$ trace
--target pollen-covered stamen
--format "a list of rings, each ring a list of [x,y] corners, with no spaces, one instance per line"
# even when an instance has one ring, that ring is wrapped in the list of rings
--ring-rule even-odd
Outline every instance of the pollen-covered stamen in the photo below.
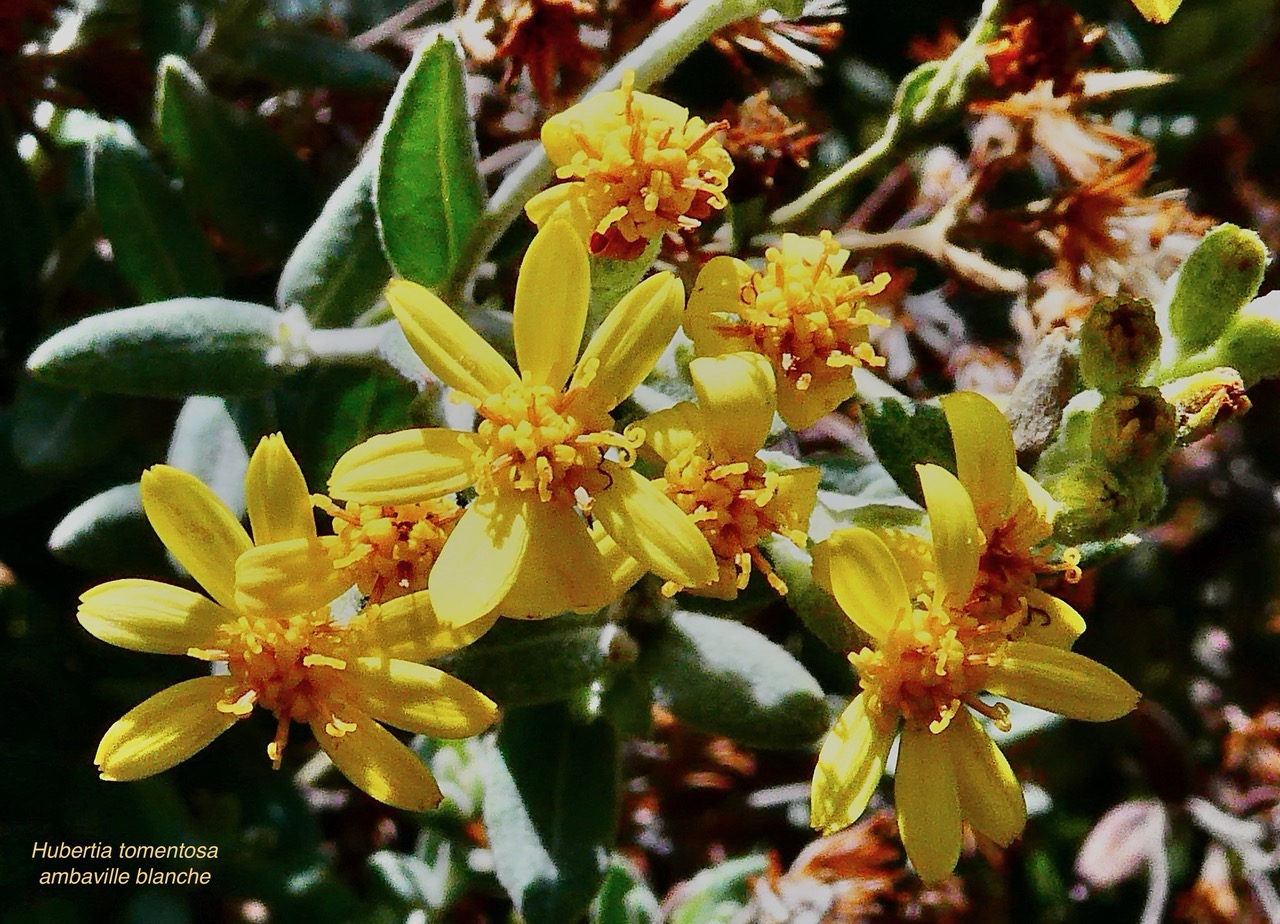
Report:
[[[1013,638],[1020,637],[1020,627],[1031,624],[1036,618],[1048,619],[1047,614],[1039,614],[1028,607],[1027,594],[1036,588],[1039,575],[1062,573],[1068,582],[1075,583],[1082,576],[1079,550],[1072,548],[1064,549],[1059,563],[1052,562],[1043,547],[1053,530],[1030,504],[1025,504],[1003,523],[989,530],[985,549],[980,556],[977,580],[966,609],[981,618],[1005,623]]]
[[[590,244],[593,252],[617,258],[633,258],[643,251],[646,242],[678,227],[697,228],[701,219],[726,206],[725,188],[734,164],[716,137],[729,125],[723,122],[709,124],[696,117],[673,123],[667,111],[655,111],[644,96],[634,91],[634,74],[624,77],[621,109],[590,124],[574,120],[568,127],[579,148],[570,161],[557,167],[558,178],[580,180],[587,212],[596,224]]]
[[[274,767],[279,768],[291,721],[312,722],[331,714],[334,708],[344,702],[343,686],[348,661],[342,657],[342,630],[331,622],[327,611],[286,618],[241,616],[236,622],[221,626],[216,649],[192,649],[189,654],[204,659],[215,658],[227,662],[229,676],[226,696],[216,705],[219,711],[241,718],[247,717],[256,705],[273,711],[277,718],[277,730],[267,750]]]
[[[915,727],[938,733],[946,729],[959,710],[966,705],[1000,724],[1007,721],[1007,708],[978,700],[991,669],[1003,661],[1007,637],[961,612],[953,613],[935,607],[928,595],[921,597],[909,616],[896,625],[878,648],[865,648],[848,656],[858,673],[871,718],[886,732],[894,728],[899,718]]]
[[[766,470],[764,462],[758,458],[721,465],[691,448],[682,451],[667,463],[663,478],[654,481],[698,526],[710,544],[719,568],[717,585],[743,590],[747,585],[754,564],[778,593],[786,595],[787,587],[756,547],[769,534],[782,534],[802,544],[806,541],[803,532],[795,528],[792,517],[776,503],[778,474]],[[669,581],[662,590],[669,596],[684,588]]]
[[[575,504],[580,490],[589,498],[608,487],[610,479],[601,466],[609,451],[617,449],[618,463],[630,467],[644,438],[643,430],[631,426],[621,433],[612,430],[613,420],[604,414],[586,415],[574,401],[583,386],[563,392],[547,386],[533,386],[522,382],[510,385],[500,394],[486,397],[478,407],[482,419],[472,440],[477,490],[481,495],[508,492],[531,492],[541,501]]]
[[[362,505],[350,501],[342,508],[323,495],[312,495],[313,504],[333,518],[334,536],[325,538],[325,542],[335,568],[349,573],[362,594],[375,603],[424,590],[432,566],[462,512],[452,496],[419,503],[392,506]]]
[[[845,255],[829,231],[824,231],[816,241],[787,236],[781,246],[766,250],[765,264],[740,291],[736,317],[717,327],[723,334],[748,341],[751,349],[771,359],[777,370],[801,390],[846,374],[847,367],[883,366],[885,362],[867,340],[869,326],[888,326],[889,322],[866,306],[866,299],[883,291],[891,279],[884,272],[865,284],[855,275],[840,275],[835,267]]]

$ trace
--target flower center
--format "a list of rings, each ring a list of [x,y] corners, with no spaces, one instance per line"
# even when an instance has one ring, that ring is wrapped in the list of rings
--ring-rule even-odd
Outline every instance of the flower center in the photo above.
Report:
[[[870,716],[883,730],[891,731],[899,717],[918,728],[928,728],[933,734],[943,731],[964,704],[993,720],[1000,728],[1007,728],[1009,710],[1002,704],[987,704],[978,698],[991,668],[1003,661],[1006,639],[996,626],[985,625],[970,616],[939,610],[927,594],[920,596],[909,617],[894,627],[879,649],[865,648],[848,656],[858,673]]]
[[[580,490],[590,497],[609,486],[610,478],[600,467],[609,448],[618,448],[620,465],[630,466],[645,436],[640,428],[628,427],[621,435],[611,429],[612,419],[603,413],[592,418],[582,416],[573,404],[574,389],[564,393],[547,386],[533,386],[522,382],[510,385],[500,394],[488,396],[477,408],[482,418],[473,441],[477,491],[481,495],[508,492],[535,492],[541,502],[573,503],[581,500]]]
[[[325,718],[328,732],[337,736],[355,728],[333,713],[343,702],[342,687],[347,661],[337,655],[343,651],[342,629],[331,621],[327,609],[314,613],[285,618],[240,616],[235,622],[221,626],[216,649],[189,649],[188,654],[203,660],[227,662],[229,677],[227,697],[216,705],[218,710],[244,719],[256,705],[271,710],[278,719],[276,735],[266,750],[275,768],[279,769],[291,721],[310,723]]]
[[[764,269],[755,272],[740,294],[739,321],[720,327],[723,333],[750,341],[756,351],[771,358],[776,368],[803,392],[816,381],[828,381],[845,375],[846,367],[885,365],[867,340],[869,326],[888,326],[889,322],[867,307],[864,300],[883,291],[891,279],[883,272],[864,285],[855,274],[840,276],[833,261],[843,252],[828,230],[818,238],[822,250],[812,251],[810,241],[798,240],[804,248],[784,245],[767,250]]]
[[[589,213],[597,222],[590,244],[592,252],[622,259],[634,259],[643,252],[646,242],[669,230],[698,228],[701,219],[726,206],[725,188],[734,164],[715,136],[727,123],[708,124],[696,116],[679,125],[656,116],[633,90],[634,74],[624,78],[622,112],[596,126],[574,121],[569,126],[579,146],[571,161],[557,169],[559,179],[581,179]]]
[[[667,462],[663,478],[655,481],[680,508],[693,519],[709,542],[718,563],[720,575],[718,583],[741,590],[747,586],[753,563],[779,594],[787,594],[787,587],[758,549],[759,542],[771,533],[785,534],[803,546],[805,535],[783,522],[774,502],[777,497],[777,474],[766,471],[764,462],[758,458],[726,464],[719,464],[687,448]],[[682,588],[669,581],[662,590],[670,596]]]
[[[1027,594],[1037,587],[1037,575],[1061,572],[1069,583],[1080,581],[1079,552],[1074,548],[1065,550],[1060,564],[1051,563],[1044,552],[1036,551],[1051,535],[1052,530],[1028,503],[1006,521],[990,530],[985,549],[980,556],[978,574],[973,593],[966,605],[966,611],[980,619],[1003,623],[1010,637],[1016,639],[1022,636],[1022,628],[1037,618],[1048,618],[1031,610],[1027,602]]]
[[[340,508],[324,495],[314,495],[313,502],[333,518],[334,535],[325,540],[335,568],[348,571],[361,593],[374,604],[425,589],[431,568],[462,512],[452,496],[419,503],[391,506],[362,505],[350,501]]]

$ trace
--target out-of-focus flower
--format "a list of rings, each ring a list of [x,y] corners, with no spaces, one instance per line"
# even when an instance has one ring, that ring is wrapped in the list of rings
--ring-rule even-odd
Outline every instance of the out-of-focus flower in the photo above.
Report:
[[[316,537],[310,499],[300,470],[279,436],[265,438],[249,463],[246,490],[253,541],[223,502],[192,475],[161,465],[145,472],[141,487],[144,512],[164,544],[214,599],[180,588],[148,580],[117,580],[92,588],[82,596],[77,618],[90,633],[106,642],[137,651],[182,654],[225,665],[225,672],[179,683],[148,699],[110,726],[94,757],[105,780],[135,780],[159,773],[190,757],[258,706],[274,712],[278,729],[266,752],[278,769],[292,721],[309,723],[321,747],[352,782],[382,802],[418,812],[434,807],[442,798],[433,777],[414,753],[383,728],[380,722],[436,737],[467,737],[483,731],[496,719],[496,707],[486,696],[436,669],[398,657],[431,658],[471,641],[476,636],[436,625],[426,602],[409,597],[378,612],[375,624],[366,616],[342,626],[330,616],[329,605],[346,586],[331,568],[254,580],[251,593],[241,593],[238,575],[248,555],[277,543],[312,542]]]
[[[548,616],[571,609],[596,609],[612,601],[616,593],[607,563],[592,538],[584,515],[588,513],[625,552],[665,579],[690,587],[709,583],[718,575],[714,557],[702,533],[664,493],[630,467],[645,434],[635,426],[618,433],[609,414],[650,372],[675,332],[684,300],[682,284],[667,272],[650,277],[621,299],[576,360],[586,321],[590,287],[588,253],[567,222],[551,221],[534,237],[521,267],[515,295],[514,336],[521,373],[428,289],[404,280],[393,280],[386,295],[411,345],[431,370],[479,411],[480,422],[474,434],[439,428],[415,429],[377,436],[347,452],[334,467],[329,488],[333,496],[365,505],[419,503],[475,485],[477,496],[451,531],[427,578],[432,603],[443,622],[465,624],[495,610],[514,617]]]
[[[992,84],[998,89],[1016,93],[1028,92],[1042,81],[1049,81],[1054,96],[1062,96],[1075,87],[1081,64],[1104,34],[1101,29],[1086,29],[1081,16],[1068,6],[1055,2],[1030,2],[1021,4],[1010,12],[998,35],[985,45],[984,50]]]
[[[593,254],[631,260],[641,255],[650,241],[671,230],[698,227],[705,218],[729,204],[725,192],[734,164],[717,137],[725,123],[709,124],[670,101],[634,90],[634,74],[628,72],[620,90],[597,94],[546,121],[541,138],[559,179],[570,180],[537,194],[525,205],[528,216],[542,228],[562,206],[567,206],[567,218]]]
[[[878,811],[848,829],[815,841],[803,850],[786,873],[769,875],[756,883],[759,924],[794,924],[801,921],[821,921],[825,924],[887,924],[898,921],[925,921],[934,924],[955,924],[968,919],[969,903],[960,878],[952,876],[930,887],[908,873],[894,818],[889,811]]]
[[[1133,0],[1134,5],[1143,16],[1150,21],[1158,23],[1168,23],[1181,4],[1182,0]]]
[[[541,102],[548,104],[576,91],[599,65],[601,52],[583,41],[583,26],[598,22],[600,17],[598,6],[590,0],[518,0],[514,4],[504,5],[500,12],[505,31],[496,44],[494,58],[506,61],[506,70],[501,82],[503,88],[510,85],[526,70]]]
[[[1213,222],[1189,212],[1180,193],[1146,197],[1140,194],[1154,163],[1154,152],[1146,145],[1135,149],[1065,195],[1055,207],[1046,240],[1058,257],[1061,270],[1096,294],[1113,295],[1122,292],[1157,302],[1166,284]]]
[[[778,409],[784,421],[795,430],[809,427],[855,393],[852,367],[885,365],[868,341],[868,327],[890,323],[866,306],[866,299],[881,292],[890,282],[886,273],[865,284],[854,274],[840,274],[850,253],[840,247],[828,230],[815,239],[785,233],[779,246],[768,248],[761,270],[733,257],[716,257],[701,270],[683,324],[699,355],[713,356],[745,350],[758,352],[772,363],[777,381]]]
[[[918,467],[932,531],[932,556],[924,561],[907,541],[891,549],[877,533],[860,527],[838,532],[826,541],[827,580],[846,615],[872,639],[872,645],[850,655],[862,688],[824,741],[813,780],[812,823],[828,834],[855,822],[876,789],[893,739],[901,732],[895,791],[898,821],[908,856],[926,882],[940,881],[952,872],[960,854],[963,821],[998,844],[1007,845],[1021,832],[1026,817],[1022,791],[1005,758],[975,718],[974,712],[1008,728],[1008,707],[980,699],[984,692],[1088,721],[1106,721],[1128,713],[1136,703],[1139,694],[1114,672],[1063,647],[1010,637],[1003,624],[969,608],[982,573],[982,534],[972,500],[960,481],[937,465]]]
[[[754,564],[779,594],[786,594],[786,585],[774,572],[757,545],[770,534],[781,534],[804,547],[809,518],[816,503],[819,470],[810,466],[772,473],[757,455],[769,434],[775,410],[773,367],[757,353],[742,353],[694,359],[689,370],[698,397],[697,405],[685,401],[647,418],[642,424],[648,436],[647,444],[665,463],[664,476],[655,481],[705,534],[717,559],[719,575],[715,582],[692,592],[730,600],[746,587]],[[681,588],[673,583],[663,590],[673,593]]]
[[[722,116],[728,124],[723,143],[736,165],[728,186],[729,199],[739,201],[761,195],[772,189],[779,176],[807,169],[809,149],[819,140],[819,135],[806,133],[806,125],[802,122],[793,122],[771,101],[767,90],[762,90],[736,107],[726,106]]]

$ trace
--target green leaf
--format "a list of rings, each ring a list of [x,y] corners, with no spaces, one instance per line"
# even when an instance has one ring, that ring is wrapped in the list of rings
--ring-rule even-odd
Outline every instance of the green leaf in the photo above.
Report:
[[[374,192],[380,234],[386,254],[398,275],[429,287],[439,286],[453,270],[484,207],[484,191],[476,165],[478,154],[466,103],[465,76],[460,50],[455,40],[441,33],[418,49],[397,86],[383,122]]]
[[[252,74],[278,86],[308,88],[324,87],[349,91],[377,90],[393,85],[399,75],[398,70],[386,59],[374,52],[356,47],[336,37],[292,28],[277,28],[266,31],[251,32],[237,39],[236,64]]]
[[[623,297],[635,287],[653,264],[662,243],[660,236],[647,244],[644,253],[632,260],[622,260],[592,255],[590,259],[590,271],[591,287],[588,320],[585,336],[589,338],[594,330],[599,326]]]
[[[13,408],[12,446],[16,459],[24,469],[46,475],[65,476],[91,467],[111,456],[123,440],[122,416],[119,409],[120,401],[103,395],[87,395],[82,392],[24,378],[18,387]]]
[[[684,722],[696,728],[729,737],[747,746],[765,748],[801,748],[809,746],[828,729],[828,712],[820,685],[788,652],[755,631],[731,620],[678,611],[644,647],[638,667],[652,677],[656,699]]]
[[[1174,293],[1168,309],[1170,330],[1178,342],[1179,356],[1189,356],[1212,345],[1244,305],[1256,296],[1264,276],[1267,256],[1265,246],[1257,233],[1225,223],[1211,230],[1189,255],[1178,276]]]
[[[502,620],[478,641],[438,661],[438,666],[487,694],[504,707],[565,700],[601,676],[608,669],[607,646],[601,642],[605,623],[600,617],[565,614],[552,619],[538,621]]]
[[[613,856],[605,880],[591,907],[589,924],[654,924],[662,918],[659,902],[639,871],[629,860],[620,856]]]
[[[211,94],[195,71],[179,57],[167,56],[161,61],[157,81],[156,120],[159,139],[176,165],[194,202],[229,238],[229,245],[256,259],[283,257],[306,229],[315,212],[310,178],[300,162],[253,112],[235,109]]]
[[[264,306],[218,298],[181,298],[103,313],[82,320],[45,341],[26,362],[31,373],[44,381],[95,391],[181,398],[194,394],[242,394],[260,392],[276,382],[280,373],[266,358],[274,342],[278,313]]]
[[[366,155],[330,196],[319,216],[294,249],[283,268],[276,291],[276,303],[282,309],[300,303],[313,324],[319,327],[340,327],[351,324],[378,301],[390,275],[390,268],[382,251],[372,197],[374,158]]]
[[[620,776],[618,742],[608,722],[576,723],[563,703],[510,710],[498,730],[486,791],[484,818],[492,846],[497,877],[513,901],[525,924],[565,924],[583,916],[603,881],[617,823]]]
[[[667,919],[670,924],[729,924],[750,899],[751,881],[765,873],[769,860],[764,854],[755,854],[718,864],[697,874],[694,878],[678,886],[675,893],[678,897]]]
[[[862,403],[863,421],[868,437],[880,463],[907,496],[923,506],[923,498],[915,468],[919,464],[935,463],[954,472],[956,467],[954,450],[948,425],[940,407],[898,398],[865,399]]]
[[[111,245],[115,263],[142,301],[155,301],[187,295],[216,295],[221,289],[220,274],[209,245],[182,198],[153,161],[148,151],[124,128],[98,136],[91,149],[92,196],[102,230]]]
[[[163,573],[166,567],[163,547],[145,518],[138,483],[116,486],[91,497],[70,511],[54,528],[48,540],[48,546],[53,555],[66,562],[97,573],[118,574],[146,572]]]
[[[204,483],[239,517],[246,509],[244,478],[248,467],[249,456],[226,400],[211,396],[195,396],[186,400],[175,423],[166,458],[166,463],[194,475]]]

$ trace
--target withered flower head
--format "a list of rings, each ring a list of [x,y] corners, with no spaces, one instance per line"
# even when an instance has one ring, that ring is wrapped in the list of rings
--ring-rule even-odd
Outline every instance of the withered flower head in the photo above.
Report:
[[[722,119],[729,124],[722,143],[735,162],[735,171],[730,177],[728,194],[731,201],[740,201],[760,195],[773,188],[780,174],[784,176],[809,168],[809,151],[821,136],[808,133],[805,122],[792,122],[770,99],[768,90],[763,90],[736,106],[727,103],[722,112]]]
[[[546,105],[574,93],[585,84],[600,62],[600,52],[583,41],[583,27],[598,22],[600,13],[597,4],[591,0],[520,0],[503,10],[505,31],[493,55],[507,63],[501,86],[507,88],[526,70],[538,97]]]
[[[998,35],[984,47],[992,86],[1011,93],[1029,92],[1041,81],[1050,81],[1054,96],[1063,96],[1077,87],[1080,65],[1104,34],[1101,29],[1086,29],[1083,19],[1070,7],[1052,0],[1023,3],[1013,9]]]

